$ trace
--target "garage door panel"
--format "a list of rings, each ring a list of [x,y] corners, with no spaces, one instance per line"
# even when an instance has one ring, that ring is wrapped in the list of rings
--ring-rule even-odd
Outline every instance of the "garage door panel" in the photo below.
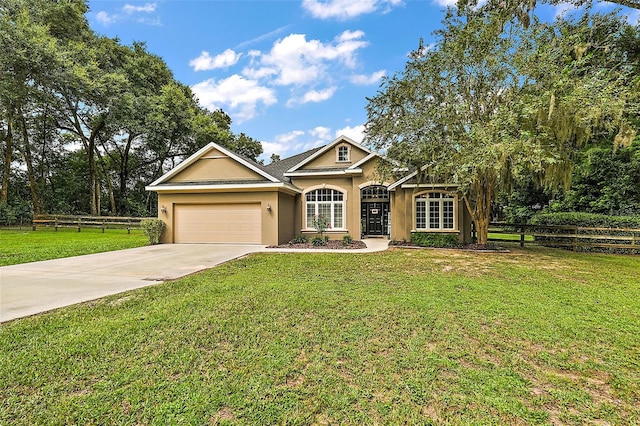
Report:
[[[174,214],[174,242],[179,243],[261,243],[261,211],[259,202],[249,204],[195,204],[175,205]]]

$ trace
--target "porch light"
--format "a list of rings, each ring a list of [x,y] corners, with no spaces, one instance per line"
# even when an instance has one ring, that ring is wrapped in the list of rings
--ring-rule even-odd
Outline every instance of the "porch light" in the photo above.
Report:
[[[161,208],[161,213],[165,215],[167,214],[167,209],[165,205],[164,204]]]
[[[271,212],[272,210],[271,204],[269,203],[268,203],[266,208],[268,212]]]

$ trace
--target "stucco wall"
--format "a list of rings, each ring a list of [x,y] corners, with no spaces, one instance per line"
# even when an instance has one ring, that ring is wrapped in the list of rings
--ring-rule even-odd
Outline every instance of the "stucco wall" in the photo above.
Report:
[[[351,146],[350,157],[350,162],[337,162],[337,155],[336,148],[344,144],[339,144],[333,147],[326,152],[305,165],[302,169],[336,168],[347,168],[366,157],[368,153],[358,148],[345,143],[344,146]]]
[[[440,189],[417,188],[399,188],[391,192],[392,225],[391,232],[391,239],[399,241],[410,241],[412,231],[415,227],[414,222],[414,196],[429,190],[438,190]],[[471,219],[464,202],[459,195],[456,207],[457,221],[456,223],[458,239],[460,243],[470,242],[471,228]],[[427,231],[437,233],[449,233],[454,231]]]
[[[372,160],[363,165],[361,174],[332,175],[308,177],[292,177],[292,183],[305,191],[324,188],[337,189],[344,193],[345,209],[344,216],[345,230],[328,230],[327,234],[332,239],[341,239],[345,235],[350,235],[354,238],[359,239],[361,234],[361,206],[360,189],[365,186],[379,184],[376,161]],[[297,221],[295,230],[296,234],[315,235],[316,231],[305,226],[306,219],[305,198],[302,194],[296,210]]]
[[[220,180],[264,180],[265,178],[217,150],[213,149],[205,154],[184,170],[171,178],[168,182],[186,182]]]
[[[276,213],[278,218],[278,234],[279,244],[283,244],[289,242],[294,238],[296,233],[295,218],[296,206],[295,208],[296,197],[289,194],[279,193],[278,198],[278,209]]]

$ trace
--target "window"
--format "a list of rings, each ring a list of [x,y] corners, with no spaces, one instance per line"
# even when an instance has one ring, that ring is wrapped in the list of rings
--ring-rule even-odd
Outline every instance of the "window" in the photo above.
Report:
[[[349,148],[350,147],[342,145],[344,146],[339,146],[337,152],[337,161],[340,162],[348,162],[350,161],[349,156]]]
[[[330,228],[344,228],[344,197],[343,193],[337,190],[329,189],[320,189],[311,191],[306,194],[306,228],[313,228],[313,219],[317,216],[322,216],[329,219]]]
[[[417,196],[415,200],[415,207],[416,229],[441,230],[451,230],[455,229],[455,196],[450,194],[437,192],[429,192]]]
[[[361,190],[361,197],[363,200],[388,201],[389,199],[389,195],[386,187],[379,185],[373,185],[365,188]]]

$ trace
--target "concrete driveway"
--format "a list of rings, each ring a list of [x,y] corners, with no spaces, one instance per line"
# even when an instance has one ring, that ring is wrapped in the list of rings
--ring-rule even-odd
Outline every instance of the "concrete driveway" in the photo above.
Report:
[[[0,322],[28,316],[54,309],[100,298],[106,296],[182,277],[255,252],[300,252],[300,249],[269,249],[260,245],[192,244],[163,244],[152,246],[9,266],[0,267]],[[388,240],[379,238],[365,240],[367,248],[360,250],[304,250],[314,252],[334,252],[367,253],[385,250],[388,246]]]
[[[138,288],[177,278],[215,266],[250,253],[265,250],[263,246],[247,245],[193,244],[165,244],[103,253],[9,266],[0,267],[0,322],[6,321]]]

